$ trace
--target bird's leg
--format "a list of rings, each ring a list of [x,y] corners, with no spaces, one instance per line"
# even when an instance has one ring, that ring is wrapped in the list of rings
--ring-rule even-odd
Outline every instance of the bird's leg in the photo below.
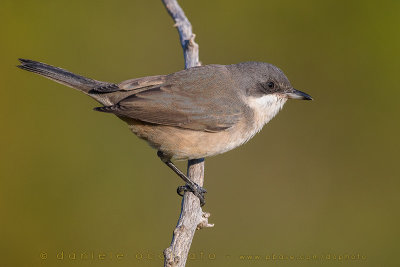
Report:
[[[185,186],[179,186],[177,189],[177,193],[181,196],[183,196],[183,192],[187,191],[191,192],[196,196],[198,197],[200,201],[200,205],[202,206],[205,204],[205,200],[204,193],[206,193],[206,190],[198,185],[187,177],[186,175],[171,162],[169,158],[165,157],[163,153],[159,151],[158,150],[157,155],[164,163],[178,175],[186,184]]]

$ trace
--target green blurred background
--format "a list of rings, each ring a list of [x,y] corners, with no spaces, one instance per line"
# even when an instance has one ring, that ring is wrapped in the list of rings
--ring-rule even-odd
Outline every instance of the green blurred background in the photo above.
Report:
[[[231,152],[206,160],[207,204],[204,209],[212,214],[210,220],[216,228],[197,231],[187,266],[340,266],[399,266],[399,123],[400,1],[271,1],[267,0],[249,1],[179,1],[192,23],[200,46],[200,58],[203,64],[229,64],[252,60],[270,62],[282,68],[295,87],[312,95],[314,102],[289,101],[281,113],[247,144]],[[0,71],[0,213],[0,266],[161,266],[163,261],[157,257],[169,244],[180,210],[180,199],[174,191],[181,181],[159,161],[155,152],[130,132],[124,123],[112,116],[92,111],[97,103],[79,92],[16,68],[18,57],[42,61],[100,80],[116,82],[136,77],[170,73],[183,69],[183,59],[176,29],[160,1],[19,1],[3,0],[0,12],[1,54]],[[316,255],[326,260],[267,260],[274,255],[304,257]],[[333,257],[360,254],[361,260],[346,260]],[[80,253],[93,253],[95,259],[80,260]],[[240,255],[260,255],[262,259],[240,259]],[[107,254],[104,260],[97,259],[103,252]],[[116,259],[116,254],[124,254],[121,260]],[[56,259],[62,251],[64,259]],[[73,253],[79,258],[72,261]]]

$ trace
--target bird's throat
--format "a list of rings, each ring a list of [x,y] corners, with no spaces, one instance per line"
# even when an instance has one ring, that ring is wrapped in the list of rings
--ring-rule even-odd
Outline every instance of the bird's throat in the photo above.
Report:
[[[253,112],[253,118],[254,122],[253,122],[255,134],[261,130],[265,124],[269,122],[283,107],[283,106],[287,100],[287,98],[276,95],[271,94],[269,95],[265,95],[261,97],[256,97],[248,99],[248,104],[251,108]]]

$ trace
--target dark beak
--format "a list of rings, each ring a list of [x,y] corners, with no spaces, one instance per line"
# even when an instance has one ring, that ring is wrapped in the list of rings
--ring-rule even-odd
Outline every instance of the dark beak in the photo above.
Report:
[[[301,91],[295,89],[291,89],[293,90],[285,94],[287,95],[289,99],[308,100],[313,100],[311,96]]]

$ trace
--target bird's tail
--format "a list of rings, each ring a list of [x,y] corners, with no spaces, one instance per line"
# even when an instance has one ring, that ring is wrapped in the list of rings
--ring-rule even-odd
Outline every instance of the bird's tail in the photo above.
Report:
[[[88,93],[92,89],[99,87],[106,86],[110,85],[110,83],[102,82],[98,81],[75,74],[63,69],[39,62],[31,60],[23,59],[18,59],[22,64],[17,66],[17,67],[40,75],[57,82],[84,92],[84,93]]]

